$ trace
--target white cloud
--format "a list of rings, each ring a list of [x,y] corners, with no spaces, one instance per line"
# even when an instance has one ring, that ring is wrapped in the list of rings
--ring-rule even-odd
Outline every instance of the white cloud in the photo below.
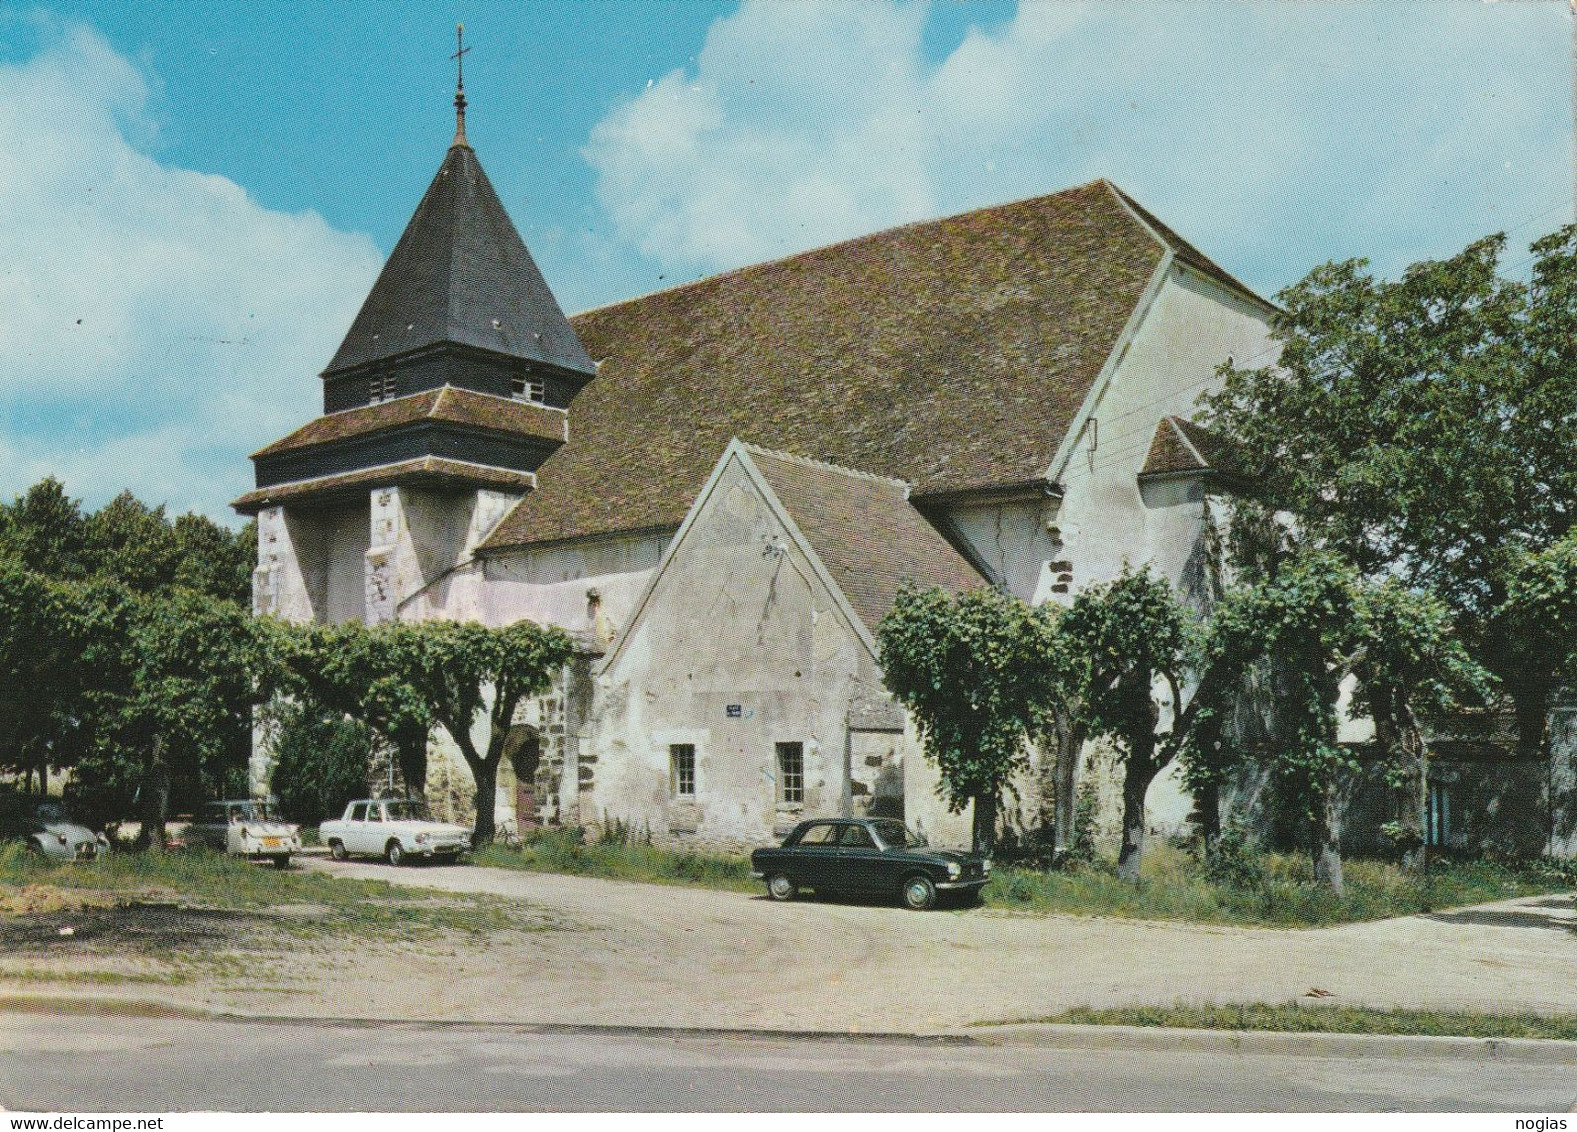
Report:
[[[1518,234],[1523,240],[1568,218],[1572,183],[1570,16],[1565,5],[1193,3],[1026,3],[1001,27],[971,30],[944,59],[928,61],[922,44],[927,8],[883,0],[817,3],[746,0],[738,11],[714,23],[693,69],[672,72],[598,123],[584,151],[597,173],[597,195],[623,239],[676,274],[716,271],[907,221],[1043,193],[1106,175],[1123,185],[1189,237],[1261,288],[1274,290],[1327,258],[1367,255],[1387,271],[1543,213],[1544,221]]]
[[[296,425],[321,402],[317,378],[377,272],[382,256],[368,237],[335,231],[315,213],[284,214],[263,208],[232,180],[161,164],[143,148],[158,130],[147,111],[153,78],[84,26],[46,28],[47,46],[22,64],[0,65],[0,385],[0,494],[8,497],[48,473],[61,477],[70,491],[96,504],[127,486],[144,498],[227,517],[227,501],[251,485],[246,454]]]

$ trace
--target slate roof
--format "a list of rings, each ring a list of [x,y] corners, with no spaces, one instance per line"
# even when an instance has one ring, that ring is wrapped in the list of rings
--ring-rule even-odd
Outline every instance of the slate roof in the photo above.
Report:
[[[437,343],[453,342],[591,375],[596,370],[514,227],[469,144],[455,144],[449,151],[324,375],[401,355]]]
[[[891,607],[902,584],[907,581],[955,592],[990,584],[909,502],[905,483],[747,445],[748,456],[815,551],[859,617],[872,632]]]
[[[508,399],[450,386],[445,386],[386,401],[318,417],[290,434],[253,453],[253,459],[380,432],[425,420],[443,421],[518,435],[526,435],[554,441],[564,440],[566,421],[564,412],[524,401]]]
[[[508,515],[481,549],[485,551],[640,529],[677,527],[730,437],[906,480],[917,495],[1030,482],[1041,479],[1166,250],[1209,261],[1139,216],[1124,194],[1104,179],[1060,193],[893,229],[580,314],[571,324],[601,368],[570,406],[569,441],[539,468],[539,487]]]
[[[523,493],[532,489],[537,478],[531,473],[499,468],[440,457],[430,456],[372,468],[275,485],[248,492],[230,504],[239,513],[252,515],[275,504],[308,498],[319,500],[341,493],[364,492],[371,488],[401,484],[452,484],[458,487],[479,487]]]

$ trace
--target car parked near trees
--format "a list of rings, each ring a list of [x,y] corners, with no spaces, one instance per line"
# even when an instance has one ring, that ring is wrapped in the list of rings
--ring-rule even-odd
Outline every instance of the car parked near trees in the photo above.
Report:
[[[60,798],[14,793],[0,794],[0,840],[21,841],[31,851],[51,860],[66,861],[94,860],[110,850],[110,843],[102,833],[96,833],[75,819]]]
[[[334,860],[345,860],[354,855],[382,856],[390,865],[400,865],[410,858],[446,858],[453,861],[472,847],[471,832],[460,825],[433,821],[425,803],[416,799],[365,799],[351,802],[341,819],[323,822],[319,830],[320,841],[328,846]]]
[[[931,848],[925,840],[896,819],[817,819],[800,822],[779,847],[757,849],[752,855],[752,876],[765,881],[768,893],[775,901],[793,900],[802,888],[809,888],[821,896],[853,894],[899,898],[912,910],[933,908],[942,893],[974,898],[990,879],[990,859],[964,850]]]
[[[299,827],[284,822],[276,807],[268,801],[242,799],[207,802],[188,834],[215,851],[256,860],[268,860],[280,869],[287,868],[292,854],[301,851]]]

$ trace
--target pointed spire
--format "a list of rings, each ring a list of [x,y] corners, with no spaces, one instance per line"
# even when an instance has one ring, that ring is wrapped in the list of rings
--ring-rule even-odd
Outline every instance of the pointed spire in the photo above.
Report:
[[[454,101],[456,112],[456,132],[451,146],[461,146],[470,147],[465,132],[465,115],[467,104],[463,81],[463,57],[470,49],[463,45],[463,24],[457,24],[457,52],[451,57],[457,61],[457,89]]]

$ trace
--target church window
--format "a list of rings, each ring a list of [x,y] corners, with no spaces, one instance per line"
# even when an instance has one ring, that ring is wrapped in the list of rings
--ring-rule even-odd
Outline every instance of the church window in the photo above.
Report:
[[[696,771],[695,748],[693,744],[672,744],[670,748],[671,774],[671,788],[674,795],[680,798],[693,798],[696,793]]]
[[[803,744],[798,742],[781,742],[776,744],[776,751],[778,775],[778,802],[785,804],[802,804],[804,800],[804,767]]]
[[[545,383],[541,380],[522,375],[518,375],[511,378],[511,392],[514,399],[540,403],[545,402]]]
[[[396,393],[396,378],[391,373],[372,376],[370,383],[370,403],[378,403],[393,399]]]

